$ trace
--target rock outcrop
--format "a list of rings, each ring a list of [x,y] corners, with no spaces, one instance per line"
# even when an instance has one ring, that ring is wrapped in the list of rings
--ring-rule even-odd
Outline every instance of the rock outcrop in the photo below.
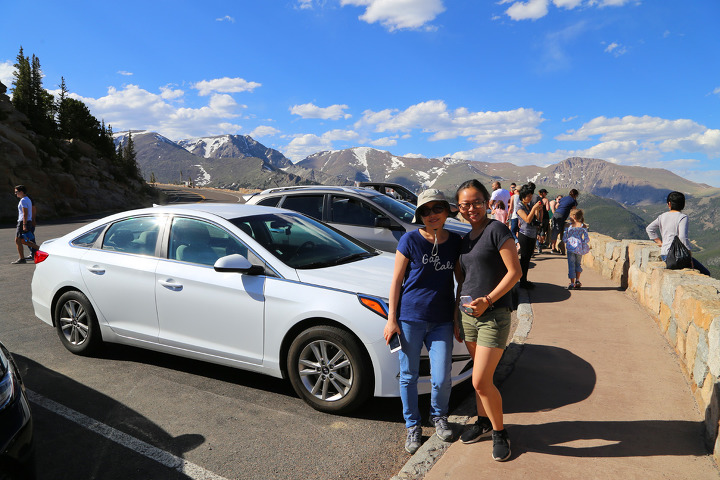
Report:
[[[128,177],[111,159],[103,158],[95,148],[79,140],[59,140],[43,137],[28,129],[27,117],[16,110],[7,94],[7,87],[0,82],[0,222],[14,222],[17,218],[17,200],[13,193],[13,186],[20,184],[25,185],[29,194],[38,207],[38,219],[44,219],[116,211],[151,205],[157,193],[139,177]]]

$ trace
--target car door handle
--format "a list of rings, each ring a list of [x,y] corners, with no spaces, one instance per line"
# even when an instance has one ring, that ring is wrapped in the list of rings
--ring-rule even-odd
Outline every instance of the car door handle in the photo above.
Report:
[[[90,272],[95,274],[102,275],[105,273],[105,269],[96,265],[92,265],[94,266],[88,266],[87,268]]]
[[[174,291],[178,291],[182,290],[183,286],[182,284],[175,283],[174,281],[166,280],[159,280],[160,285],[164,287]]]

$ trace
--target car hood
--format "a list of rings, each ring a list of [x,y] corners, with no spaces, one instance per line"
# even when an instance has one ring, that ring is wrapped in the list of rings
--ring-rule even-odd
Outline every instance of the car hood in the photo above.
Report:
[[[388,253],[383,253],[377,256],[337,266],[307,270],[300,269],[296,271],[300,281],[305,283],[318,285],[330,288],[344,290],[387,298],[388,297],[394,265],[395,256]]]

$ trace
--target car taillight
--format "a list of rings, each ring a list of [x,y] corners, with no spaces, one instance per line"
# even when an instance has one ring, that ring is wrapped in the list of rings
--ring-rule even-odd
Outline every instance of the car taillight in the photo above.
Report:
[[[34,264],[38,264],[42,262],[46,259],[48,258],[49,254],[43,251],[39,250],[35,252],[34,259]]]

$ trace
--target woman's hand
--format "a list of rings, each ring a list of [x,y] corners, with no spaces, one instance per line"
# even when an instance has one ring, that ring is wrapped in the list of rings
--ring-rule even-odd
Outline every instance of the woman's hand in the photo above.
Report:
[[[489,305],[484,298],[477,298],[469,304],[473,310],[472,316],[477,318],[483,315],[487,309]]]
[[[386,341],[386,344],[389,344],[390,339],[395,333],[400,334],[401,332],[398,324],[395,319],[388,319],[388,320],[384,329],[383,335]]]
[[[460,343],[464,342],[463,341],[460,335],[460,327],[459,320],[456,320],[454,323],[454,335],[456,340]]]

